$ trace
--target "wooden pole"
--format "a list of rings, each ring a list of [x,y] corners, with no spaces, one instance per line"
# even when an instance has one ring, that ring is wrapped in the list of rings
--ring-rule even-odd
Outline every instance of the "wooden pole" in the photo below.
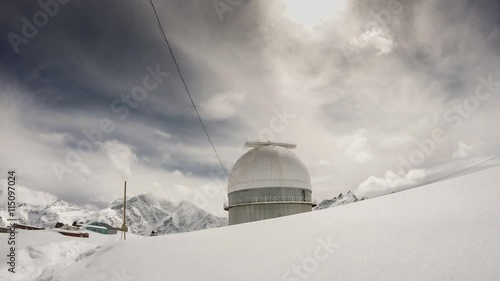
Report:
[[[124,240],[126,240],[127,225],[126,224],[126,180],[124,183],[124,202],[123,207],[124,205],[123,216],[123,223],[122,228]]]

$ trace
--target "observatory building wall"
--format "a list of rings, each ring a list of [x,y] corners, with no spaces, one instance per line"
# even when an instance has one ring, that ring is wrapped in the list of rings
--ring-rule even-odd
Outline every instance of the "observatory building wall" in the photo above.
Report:
[[[272,204],[264,203],[262,204],[252,204],[237,206],[231,208],[229,214],[229,225],[234,225],[236,224],[249,222],[291,215],[306,212],[310,212],[312,208],[311,204],[301,203],[276,203]]]

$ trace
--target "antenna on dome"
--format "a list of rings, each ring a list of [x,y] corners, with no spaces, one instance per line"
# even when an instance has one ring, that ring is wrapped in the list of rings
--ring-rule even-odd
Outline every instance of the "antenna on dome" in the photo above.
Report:
[[[283,147],[288,149],[292,149],[296,148],[297,145],[295,144],[280,142],[262,141],[249,141],[245,142],[245,147],[249,147],[256,148],[254,147],[273,146],[278,146]]]

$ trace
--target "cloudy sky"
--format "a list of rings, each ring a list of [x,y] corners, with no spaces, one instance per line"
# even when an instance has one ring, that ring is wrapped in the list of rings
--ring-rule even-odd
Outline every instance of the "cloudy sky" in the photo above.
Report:
[[[498,1],[449,0],[445,1],[343,1],[155,0],[159,16],[194,100],[225,166],[229,170],[245,149],[242,145],[245,140],[271,140],[297,143],[296,153],[309,167],[316,199],[322,200],[350,190],[358,194],[374,196],[431,179],[498,154],[500,150],[500,101],[499,96],[500,6]],[[130,194],[153,193],[175,200],[190,200],[222,216],[226,179],[199,122],[161,35],[149,1],[48,1],[42,0],[40,5],[33,1],[3,1],[0,5],[0,148],[0,178],[6,178],[7,169],[16,169],[20,185],[76,203],[103,206],[121,195],[123,180],[127,180]]]

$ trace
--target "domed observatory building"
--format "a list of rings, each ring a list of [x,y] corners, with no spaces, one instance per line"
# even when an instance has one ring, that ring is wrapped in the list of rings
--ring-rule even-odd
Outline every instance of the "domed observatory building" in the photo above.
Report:
[[[310,177],[307,169],[303,162],[291,151],[296,145],[286,143],[268,142],[246,142],[244,146],[253,148],[239,158],[233,167],[229,176],[228,189],[228,202],[223,208],[229,212],[229,225],[249,222],[285,216],[311,211],[316,204],[312,199],[312,193]]]

